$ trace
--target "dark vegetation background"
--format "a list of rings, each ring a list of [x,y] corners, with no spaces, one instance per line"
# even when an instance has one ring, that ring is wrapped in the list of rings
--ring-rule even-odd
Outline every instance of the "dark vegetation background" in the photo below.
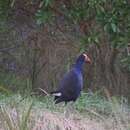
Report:
[[[50,91],[56,88],[58,82],[66,71],[69,69],[74,62],[77,56],[82,52],[86,51],[92,60],[92,65],[85,65],[84,79],[84,91],[88,91],[88,88],[93,91],[97,90],[104,91],[104,89],[108,89],[111,95],[122,95],[130,98],[130,27],[130,0],[57,0],[1,0],[0,3],[0,91],[8,93],[13,92],[28,93],[26,92],[36,91],[40,87],[47,91]]]

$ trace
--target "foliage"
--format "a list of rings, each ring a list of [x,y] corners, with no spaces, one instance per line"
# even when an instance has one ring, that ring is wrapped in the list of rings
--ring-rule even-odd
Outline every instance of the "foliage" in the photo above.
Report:
[[[116,0],[110,3],[110,5],[110,7],[102,7],[102,10],[99,9],[97,12],[97,14],[96,18],[99,23],[103,26],[105,32],[106,31],[109,35],[109,39],[111,43],[114,48],[120,48],[125,46],[129,41],[130,40],[128,36],[129,32],[129,21],[130,17],[129,13],[130,11],[130,7],[129,9],[130,5],[126,2],[128,1],[122,0],[120,0],[120,2],[117,0]],[[109,3],[105,3],[105,4],[109,4]]]
[[[82,37],[81,42],[81,50],[83,50],[88,46],[93,43],[97,45],[98,46],[101,41],[100,40],[101,38],[105,36],[109,41],[107,42],[114,48],[118,49],[122,48],[126,48],[128,43],[129,43],[130,39],[129,34],[130,36],[130,5],[129,1],[125,0],[116,0],[112,1],[102,0],[85,0],[81,1],[77,0],[73,1],[74,0],[70,0],[67,5],[63,2],[65,10],[63,15],[75,24],[79,24],[83,23],[83,26],[90,23],[93,25],[83,29],[88,32]],[[53,6],[55,2],[51,0],[48,0],[44,2],[43,7],[40,11],[37,12],[37,20],[39,24],[51,21],[51,16],[53,16],[55,12],[50,8],[48,7],[53,7]],[[61,11],[62,11],[62,7],[57,9]],[[47,7],[47,11],[45,10]],[[126,59],[129,60],[129,58]],[[129,63],[129,62],[130,61],[126,62]]]
[[[44,0],[40,3],[44,6],[39,10],[37,11],[36,16],[36,20],[38,25],[43,24],[41,23],[46,23],[52,20],[53,14],[53,12],[48,8],[51,6],[53,2],[53,0]]]
[[[99,33],[92,31],[88,34],[88,35],[81,38],[81,47],[84,48],[86,47],[84,46],[88,47],[91,43],[92,45],[92,43],[98,46],[99,44],[99,40],[100,36]]]
[[[7,74],[3,72],[3,74],[1,71],[0,76],[0,91],[1,93],[9,95],[12,94],[12,89],[14,92],[18,92],[25,93],[29,92],[30,88],[31,90],[30,86],[29,79],[23,79],[25,78],[21,79],[23,78],[17,76],[17,75],[11,73],[7,73]],[[26,91],[25,89],[26,87]]]
[[[42,0],[39,6],[35,15],[36,20],[38,25],[49,23],[57,16],[56,12],[60,12],[60,16],[62,14],[64,18],[65,18],[70,22],[74,24],[78,24],[80,27],[81,31],[83,31],[83,35],[81,37],[81,51],[84,51],[89,45],[94,44],[98,46],[102,43],[102,39],[106,39],[109,44],[114,48],[120,51],[122,49],[126,48],[128,43],[130,42],[130,2],[127,0],[116,0],[112,1],[102,0],[76,0],[62,1],[62,5],[61,7],[61,3],[53,0]],[[8,89],[3,89],[6,88],[12,89],[17,88],[22,88],[24,85],[24,89],[27,86],[31,86],[30,80],[23,81],[20,81],[19,77],[17,77],[11,74],[12,75],[6,75],[0,76],[0,81],[1,85],[0,90],[3,92],[8,93]],[[10,7],[15,6],[15,0],[1,0],[0,3],[0,20],[6,19],[9,15]],[[127,56],[121,60],[123,66],[129,70],[130,70],[130,60],[129,56]],[[0,31],[1,29],[1,25],[3,28],[3,22],[0,21]],[[34,77],[36,78],[38,76],[34,75],[33,74],[32,82]],[[35,64],[34,67],[35,69]]]
[[[121,61],[123,67],[128,69],[130,72],[130,56],[126,56],[128,57],[123,58]]]
[[[123,47],[129,42],[130,26],[130,5],[126,0],[120,0],[120,3],[119,0],[112,1],[100,0],[94,0],[90,1],[88,0],[86,3],[86,1],[83,3],[79,1],[77,1],[77,5],[74,4],[71,9],[70,12],[73,12],[72,15],[71,14],[73,20],[81,22],[81,20],[85,20],[88,22],[92,19],[96,21],[97,27],[99,24],[101,28],[107,33],[111,44],[114,48],[118,48]],[[89,35],[85,36],[89,38],[87,39],[91,39],[92,35],[92,33],[89,37]],[[91,33],[91,29],[94,29],[95,25],[94,27],[90,28],[89,32]],[[76,12],[77,7],[81,8]],[[93,35],[95,35],[95,32],[93,32]],[[85,42],[89,42],[91,40],[89,40]],[[78,12],[79,13],[81,14],[79,16]],[[82,13],[80,13],[81,10]],[[97,30],[96,30],[94,31],[99,31]],[[89,43],[94,43],[92,42],[91,42]]]
[[[8,15],[9,5],[9,0],[1,0],[0,3],[0,20],[6,19]]]
[[[101,0],[85,0],[81,1],[77,0],[73,1],[73,0],[68,1],[69,6],[64,2],[62,3],[66,6],[60,7],[59,5],[57,10],[62,11],[63,8],[66,8],[64,12],[62,12],[67,19],[67,17],[74,23],[80,24],[81,22],[85,22],[85,24],[90,22],[95,21],[95,25],[89,28],[87,28],[88,34],[86,34],[86,36],[88,40],[83,41],[84,44],[87,43],[91,44],[96,38],[96,42],[100,42],[97,37],[95,37],[95,34],[98,33],[102,33],[98,31],[100,30],[95,29],[95,26],[100,26],[101,29],[108,34],[109,41],[114,48],[119,48],[126,47],[127,44],[130,40],[129,36],[130,32],[130,5],[129,1],[125,0],[117,0],[113,1]],[[54,7],[57,5],[56,1],[52,0],[45,0],[41,1],[40,6],[41,8],[37,10],[36,15],[36,19],[38,24],[47,23],[52,21],[52,19],[55,15],[56,11],[55,11],[57,7]],[[4,17],[8,15],[8,11],[11,5],[13,1],[13,3],[16,1],[3,0],[1,1],[0,2],[0,18]],[[94,37],[94,39],[91,37]],[[95,31],[90,31],[93,30]]]
[[[108,1],[104,0],[91,0],[93,1],[84,2],[84,4],[85,5],[81,6],[83,4],[77,1],[78,5],[80,4],[79,8],[81,7],[83,8],[79,11],[78,12],[82,11],[87,13],[80,13],[85,15],[77,15],[75,14],[79,14],[75,11],[74,10],[75,15],[73,14],[72,13],[72,18],[80,21],[86,19],[88,21],[92,19],[96,22],[96,26],[100,26],[104,33],[106,33],[109,40],[109,42],[113,48],[119,49],[122,48],[126,48],[128,43],[129,43],[130,39],[129,34],[130,36],[130,3],[127,2],[129,1],[123,0]],[[100,32],[100,29],[95,29],[95,24],[88,32],[88,34],[83,37],[81,41],[82,48],[84,48],[90,44],[94,43],[95,44],[98,46],[100,42],[101,37],[103,37],[103,33],[102,35],[98,35],[103,32]],[[125,67],[129,70],[130,62],[129,56],[125,57],[127,58],[122,59],[122,61]],[[77,9],[77,6],[74,7]],[[91,14],[90,16],[87,14]],[[87,8],[87,9],[85,8],[86,6]],[[73,8],[72,9],[73,11]],[[76,17],[73,17],[74,16]]]
[[[38,25],[40,25],[40,24],[49,22],[52,18],[52,12],[50,10],[46,9],[41,9],[43,10],[38,10],[36,14],[36,19],[38,20],[36,20]]]

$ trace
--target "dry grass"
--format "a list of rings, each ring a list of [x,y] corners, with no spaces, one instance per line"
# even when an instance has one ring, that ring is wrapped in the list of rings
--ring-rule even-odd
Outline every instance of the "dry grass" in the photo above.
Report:
[[[96,111],[96,109],[89,108],[83,109],[85,110],[81,112],[78,110],[69,112],[69,116],[68,118],[64,115],[63,111],[64,107],[59,105],[54,107],[50,100],[45,102],[44,100],[44,104],[45,105],[39,106],[36,101],[36,105],[34,99],[29,98],[25,100],[19,104],[12,102],[8,102],[4,100],[4,102],[7,102],[6,104],[2,103],[1,102],[0,117],[0,130],[130,130],[130,112],[127,106],[124,106],[127,104],[119,104],[116,99],[112,100],[112,99],[108,102],[110,102],[112,111],[108,114],[107,112],[107,116]],[[17,101],[19,97],[17,95],[17,99],[15,95],[14,101],[16,99]]]
[[[51,112],[47,110],[43,109],[44,110],[38,110],[34,111],[34,109],[30,114],[30,115],[28,119],[28,124],[26,128],[26,129],[31,130],[106,130],[105,126],[106,128],[105,121],[104,123],[100,120],[93,119],[87,118],[83,118],[82,116],[76,115],[74,118],[72,114],[70,117],[71,118],[65,118],[63,114],[56,112]],[[1,128],[0,130],[5,130],[9,129],[16,130],[21,130],[18,123],[18,114],[15,109],[13,109],[9,111],[8,112],[10,119],[11,120],[7,122],[7,116],[4,121],[3,119],[1,122]],[[111,125],[110,127],[112,127]],[[23,130],[23,128],[21,129]]]
[[[53,113],[46,111],[41,114],[41,118],[37,119],[36,126],[35,124],[34,130],[36,130],[40,128],[41,127],[42,129],[49,130],[94,130],[92,129],[97,130],[100,128],[100,130],[104,130],[103,126],[102,128],[102,123],[99,122],[95,120],[91,120],[87,118],[86,119],[78,116],[73,118],[71,114],[71,117],[69,118],[65,118],[63,114],[59,113]]]
[[[4,109],[3,114],[0,114],[1,119],[0,122],[1,125],[0,130],[128,130],[129,125],[128,121],[126,122],[121,121],[121,118],[110,117],[103,120],[96,118],[90,118],[89,116],[83,117],[82,115],[78,114],[71,114],[69,118],[65,118],[64,114],[59,112],[50,112],[49,110],[43,109],[32,109],[30,113],[28,115],[26,120],[22,121],[21,119],[23,115],[23,112],[19,113],[15,108],[12,109]],[[28,122],[24,122],[24,121],[26,121]],[[27,126],[25,125],[27,123]],[[22,123],[26,123],[24,124]]]

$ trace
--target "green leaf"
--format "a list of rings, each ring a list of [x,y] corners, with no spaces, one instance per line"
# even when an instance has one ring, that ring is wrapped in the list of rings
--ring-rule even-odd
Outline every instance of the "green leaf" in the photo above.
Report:
[[[106,23],[104,26],[104,31],[107,32],[109,27],[108,23],[107,25]]]
[[[97,43],[99,43],[99,40],[96,36],[95,41]]]
[[[113,31],[113,32],[117,32],[117,26],[113,23],[111,23],[111,27]]]
[[[47,7],[51,5],[53,1],[54,0],[44,0],[45,2],[45,7]]]
[[[38,10],[35,16],[36,16],[36,21],[39,26],[40,24],[50,22],[52,18],[52,12],[50,10],[40,9],[42,10]]]

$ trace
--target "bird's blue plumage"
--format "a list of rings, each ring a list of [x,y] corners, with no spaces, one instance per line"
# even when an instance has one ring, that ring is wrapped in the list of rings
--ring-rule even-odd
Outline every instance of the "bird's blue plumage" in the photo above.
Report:
[[[63,102],[63,101],[67,103],[67,102],[72,101],[76,101],[77,97],[78,98],[83,87],[83,79],[82,70],[83,64],[85,60],[84,56],[82,55],[77,58],[79,59],[77,59],[75,64],[68,73],[66,73],[61,81],[60,81],[58,89],[55,91],[50,93],[53,94],[60,93],[61,95],[56,96],[55,94],[55,101],[56,101],[55,103]]]

